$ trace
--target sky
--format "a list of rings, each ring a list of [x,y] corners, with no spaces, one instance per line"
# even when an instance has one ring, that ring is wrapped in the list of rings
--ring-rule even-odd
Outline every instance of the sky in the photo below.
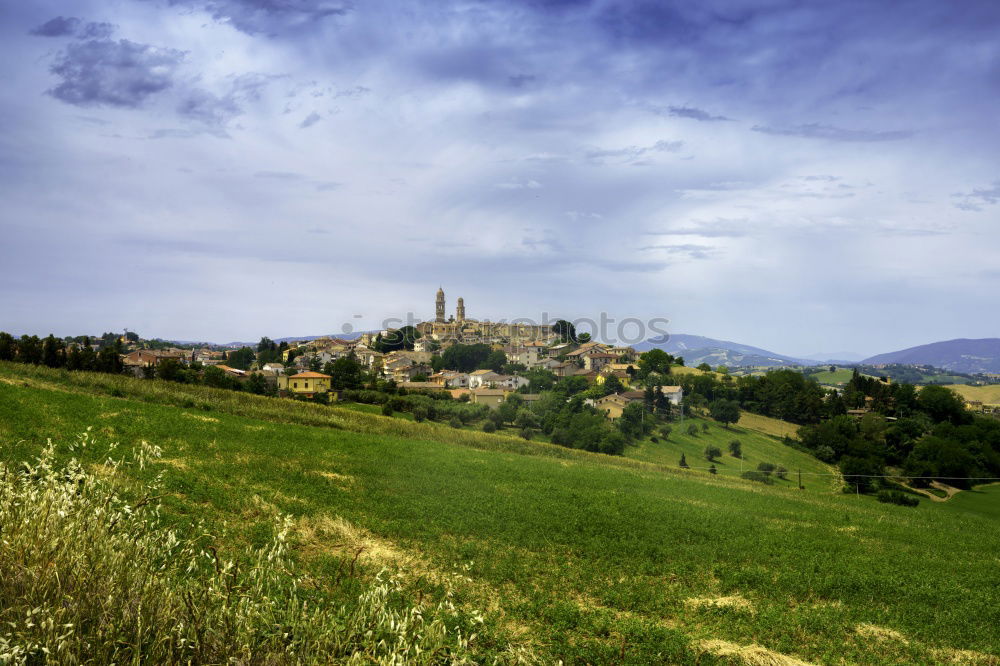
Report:
[[[222,342],[379,328],[387,318],[431,318],[437,287],[446,291],[449,312],[460,295],[472,319],[611,319],[609,338],[635,338],[619,321],[670,320],[665,330],[734,340],[788,354],[849,351],[868,355],[943,339],[1000,335],[1000,121],[1000,2],[717,0],[689,2],[282,0],[0,0],[0,331],[69,335],[128,329],[149,337]]]

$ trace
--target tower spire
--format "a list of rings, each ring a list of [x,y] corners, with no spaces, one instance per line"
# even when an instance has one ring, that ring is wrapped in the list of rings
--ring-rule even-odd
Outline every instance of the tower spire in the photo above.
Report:
[[[435,316],[435,321],[438,323],[445,323],[445,295],[442,287],[439,287],[436,295]]]

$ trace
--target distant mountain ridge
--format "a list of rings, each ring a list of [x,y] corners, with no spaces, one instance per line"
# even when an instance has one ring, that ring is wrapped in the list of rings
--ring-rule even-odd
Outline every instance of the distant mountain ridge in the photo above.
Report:
[[[862,361],[867,365],[887,364],[892,363],[928,365],[951,371],[970,374],[981,373],[1000,373],[1000,338],[968,339],[961,338],[952,340],[936,342],[873,356]]]
[[[745,344],[688,334],[672,334],[665,342],[657,338],[652,338],[633,346],[640,352],[655,348],[663,349],[669,354],[682,356],[687,366],[695,366],[705,362],[714,367],[719,365],[734,366],[779,367],[797,365],[817,365],[827,362],[793,357]]]

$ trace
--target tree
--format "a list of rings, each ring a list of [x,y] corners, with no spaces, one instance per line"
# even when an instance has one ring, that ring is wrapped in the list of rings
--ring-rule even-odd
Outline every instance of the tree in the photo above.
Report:
[[[552,331],[558,336],[560,341],[564,343],[575,342],[577,338],[575,327],[571,322],[564,320],[557,320],[552,327]]]
[[[672,432],[672,426],[666,425],[662,427],[660,431],[664,439],[668,440]]]
[[[922,388],[917,395],[917,408],[928,414],[935,423],[945,421],[958,425],[972,421],[965,409],[963,400],[956,392],[942,386],[930,385]]]
[[[679,463],[680,468],[689,468],[689,464],[687,463],[686,458],[684,453],[682,453]]]
[[[421,337],[420,333],[412,326],[407,325],[397,329],[389,329],[384,337],[380,334],[376,339],[375,346],[376,351],[384,353],[401,350],[412,350],[414,346],[415,341]]]
[[[707,433],[709,430],[709,424],[706,422],[702,422],[701,426],[702,432]]]
[[[788,471],[784,466],[778,465],[774,471],[776,476],[781,479],[787,479],[787,475]]]
[[[256,358],[254,351],[249,347],[243,347],[229,353],[226,360],[226,365],[236,369],[247,370]]]
[[[577,340],[581,343],[586,343],[591,341],[592,337],[590,333],[587,332],[577,333]]]
[[[353,353],[347,356],[339,358],[324,365],[323,373],[331,376],[331,389],[339,391],[344,390],[359,389],[363,387],[362,366]],[[424,381],[427,379],[419,380],[415,376],[413,381]]]
[[[249,376],[245,386],[247,391],[250,393],[258,395],[265,395],[268,391],[268,385],[264,376],[258,373],[254,373]]]
[[[738,458],[742,458],[742,445],[740,441],[735,439],[730,441],[728,447],[731,456]]]
[[[507,361],[505,353],[500,350],[492,350],[480,364],[480,369],[489,369],[499,373]]]
[[[637,402],[631,402],[625,406],[620,417],[617,422],[617,426],[619,430],[626,438],[633,439],[638,439],[645,435],[648,429],[652,427],[652,421],[647,422],[644,417],[644,411],[642,405]]]
[[[693,423],[690,423],[687,429],[687,434],[690,436],[697,436],[698,432],[698,430],[697,426]]]
[[[708,363],[704,362],[695,367],[699,370],[706,372],[711,372],[712,370],[711,366]]]
[[[518,411],[514,422],[515,426],[523,431],[539,427],[538,419],[533,412],[526,408],[521,407]]]
[[[476,344],[470,345],[456,344],[445,350],[440,357],[444,368],[467,373],[480,367],[491,353],[490,347],[485,344]]]
[[[714,462],[714,460],[722,455],[722,451],[717,446],[713,445],[707,445],[704,450],[704,454],[706,459],[711,462]]]
[[[769,475],[776,470],[776,466],[774,463],[766,462],[760,462],[757,467],[757,471],[758,471],[764,474]]]
[[[641,380],[653,373],[657,373],[665,375],[670,375],[670,367],[673,362],[673,357],[662,349],[655,348],[641,354],[638,363],[639,366],[637,375]]]
[[[604,395],[609,395],[613,393],[619,393],[623,391],[624,387],[619,379],[613,375],[606,377],[602,387]]]
[[[13,336],[6,332],[0,332],[0,361],[10,361],[14,360],[16,354],[15,341]]]
[[[54,337],[51,333],[43,342],[42,357],[42,362],[47,366],[52,368],[65,366],[65,351],[63,341]]]
[[[173,381],[177,382],[182,380],[181,373],[182,371],[180,363],[174,358],[164,358],[159,360],[155,367],[155,376],[166,381]]]
[[[22,335],[17,346],[17,361],[21,363],[39,365],[42,360],[42,349],[41,342],[37,336],[32,336]]]
[[[428,417],[428,409],[421,405],[413,407],[412,412],[413,419],[417,422],[421,422],[425,421]]]
[[[714,475],[717,474],[717,470],[715,464],[711,464],[709,469],[709,473]]]
[[[739,404],[736,400],[728,399],[720,399],[712,402],[709,409],[710,415],[713,419],[722,423],[727,430],[730,424],[738,422],[740,417],[740,409]]]

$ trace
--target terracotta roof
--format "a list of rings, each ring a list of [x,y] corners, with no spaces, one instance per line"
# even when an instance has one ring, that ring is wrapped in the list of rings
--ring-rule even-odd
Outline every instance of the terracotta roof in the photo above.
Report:
[[[292,375],[292,378],[325,378],[329,379],[331,376],[316,372],[308,371]]]

